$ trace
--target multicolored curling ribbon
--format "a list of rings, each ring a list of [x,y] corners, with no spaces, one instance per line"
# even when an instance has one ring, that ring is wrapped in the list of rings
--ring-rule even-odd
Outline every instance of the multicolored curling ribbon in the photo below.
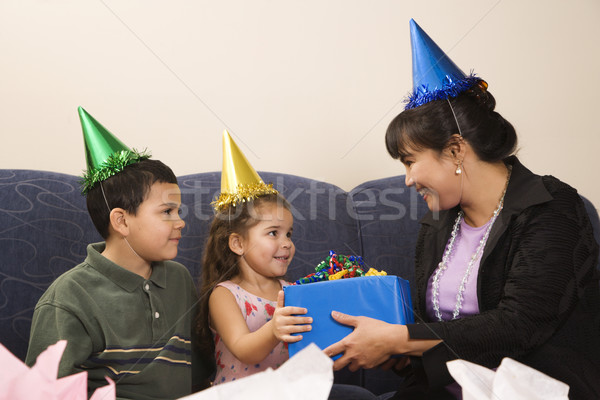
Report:
[[[330,249],[329,255],[326,259],[317,265],[315,272],[297,280],[294,284],[298,285],[322,281],[344,279],[365,276],[378,276],[387,275],[386,271],[379,271],[374,268],[370,268],[365,273],[366,266],[361,256],[353,256],[339,255]]]

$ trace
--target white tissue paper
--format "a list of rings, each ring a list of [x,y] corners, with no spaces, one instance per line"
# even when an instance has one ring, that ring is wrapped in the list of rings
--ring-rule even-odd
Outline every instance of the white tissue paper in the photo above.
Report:
[[[460,359],[447,362],[448,369],[453,378],[459,383],[462,389],[463,400],[496,400],[500,399],[521,400],[568,400],[569,386],[530,367],[509,358],[504,358],[496,371],[491,370],[482,366]]]
[[[271,400],[280,399],[299,400],[310,399],[314,400],[327,399],[333,383],[333,361],[328,357],[315,345],[311,344],[293,356],[276,370],[268,369],[262,372],[227,383],[217,385],[203,391],[181,398],[179,400],[221,400],[252,399]]]

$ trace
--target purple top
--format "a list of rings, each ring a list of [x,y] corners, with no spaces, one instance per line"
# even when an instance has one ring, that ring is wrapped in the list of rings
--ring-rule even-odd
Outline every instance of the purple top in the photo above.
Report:
[[[480,241],[492,219],[480,227],[471,227],[462,219],[453,250],[448,262],[447,268],[440,278],[438,296],[443,321],[451,321],[456,304],[456,295],[471,258],[477,250]],[[477,290],[477,280],[482,251],[474,263],[463,293],[463,303],[459,314],[459,318],[479,313]],[[432,283],[434,274],[433,273],[428,282],[426,302],[426,308],[428,316],[433,321],[437,320],[433,306],[433,287]],[[457,382],[446,386],[446,390],[458,399],[462,399],[462,391],[460,386]]]
[[[447,268],[440,277],[439,286],[439,293],[438,297],[443,320],[447,321],[452,320],[452,316],[456,305],[456,298],[458,290],[472,255],[476,252],[480,241],[483,237],[487,228],[491,221],[489,221],[481,227],[471,227],[462,219],[458,233],[454,244],[454,248],[448,260]],[[477,278],[481,257],[481,253],[475,261],[465,287],[463,294],[463,298],[462,307],[458,318],[479,313],[477,290]],[[431,275],[428,284],[426,298],[426,307],[429,318],[435,322],[437,319],[433,307],[433,287],[432,283],[434,274]]]

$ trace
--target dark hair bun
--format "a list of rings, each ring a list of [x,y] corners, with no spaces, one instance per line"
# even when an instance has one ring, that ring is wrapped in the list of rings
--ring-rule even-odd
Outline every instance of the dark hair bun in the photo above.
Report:
[[[487,82],[483,80],[479,80],[476,84],[466,91],[466,94],[470,96],[479,106],[489,111],[493,111],[495,108],[495,98],[487,90],[488,86]]]

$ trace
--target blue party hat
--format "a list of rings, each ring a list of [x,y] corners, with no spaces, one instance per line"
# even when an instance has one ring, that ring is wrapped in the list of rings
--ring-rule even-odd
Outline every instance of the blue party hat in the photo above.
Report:
[[[445,99],[456,96],[470,88],[480,80],[472,74],[467,76],[440,48],[412,18],[410,24],[413,65],[413,91],[408,97],[405,109],[414,108],[434,100]]]

